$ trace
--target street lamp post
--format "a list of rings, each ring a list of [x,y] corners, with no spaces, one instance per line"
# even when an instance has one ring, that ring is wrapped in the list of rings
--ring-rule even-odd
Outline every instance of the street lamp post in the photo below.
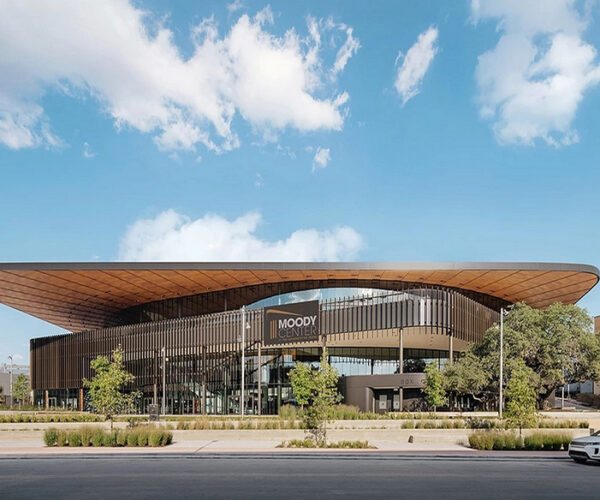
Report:
[[[13,356],[9,354],[8,358],[10,361],[9,383],[10,406],[12,410],[13,404]]]

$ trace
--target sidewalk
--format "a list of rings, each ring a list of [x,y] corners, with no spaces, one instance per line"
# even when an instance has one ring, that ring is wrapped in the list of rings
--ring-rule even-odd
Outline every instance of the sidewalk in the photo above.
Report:
[[[188,456],[242,454],[274,455],[278,456],[316,454],[344,454],[355,455],[360,454],[375,455],[416,456],[469,458],[510,458],[547,459],[568,458],[567,452],[497,451],[479,451],[455,444],[406,443],[397,441],[374,441],[370,443],[377,449],[301,449],[277,448],[281,441],[269,440],[218,440],[180,440],[167,447],[149,448],[134,448],[124,447],[120,448],[68,447],[46,447],[35,441],[4,442],[0,443],[0,459],[14,457],[77,456],[121,456],[125,455],[144,456]]]

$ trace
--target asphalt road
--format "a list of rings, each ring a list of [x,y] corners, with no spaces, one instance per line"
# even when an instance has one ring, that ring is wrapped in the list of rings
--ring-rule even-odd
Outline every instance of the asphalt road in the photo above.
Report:
[[[579,465],[567,459],[485,458],[413,457],[387,455],[353,456],[333,456],[311,455],[283,456],[198,455],[184,456],[135,457],[131,456],[89,457],[0,458],[0,499],[23,498],[72,498],[131,499],[166,498],[170,500],[182,498],[283,498],[287,500],[297,498],[314,500],[322,498],[454,498],[489,498],[496,499],[519,498],[600,498],[600,464]]]

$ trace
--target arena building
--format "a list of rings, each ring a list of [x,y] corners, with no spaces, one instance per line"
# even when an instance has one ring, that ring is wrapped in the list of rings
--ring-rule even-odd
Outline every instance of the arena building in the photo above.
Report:
[[[0,302],[72,332],[30,340],[31,381],[36,405],[86,408],[86,396],[82,381],[93,376],[89,362],[99,355],[107,355],[120,344],[124,350],[127,369],[136,376],[130,389],[140,391],[139,412],[147,412],[150,404],[164,405],[167,414],[238,414],[243,409],[246,414],[275,414],[282,404],[295,403],[287,375],[296,362],[317,363],[323,346],[327,347],[330,363],[340,371],[340,387],[345,403],[359,406],[362,410],[380,412],[415,408],[420,405],[425,365],[451,363],[472,343],[478,343],[487,329],[498,321],[500,309],[521,301],[540,309],[554,302],[575,303],[598,282],[599,270],[589,265],[533,263],[22,263],[0,264]]]

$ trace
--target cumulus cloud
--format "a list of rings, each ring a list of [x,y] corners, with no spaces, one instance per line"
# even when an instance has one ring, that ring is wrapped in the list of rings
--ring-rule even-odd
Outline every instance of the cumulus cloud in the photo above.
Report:
[[[228,220],[218,215],[208,214],[198,219],[192,219],[173,210],[167,210],[154,218],[139,220],[129,227],[120,244],[119,259],[127,261],[160,261],[164,260],[183,261],[330,261],[347,260],[354,257],[363,245],[361,236],[351,227],[343,226],[328,230],[304,229],[296,230],[285,239],[270,241],[261,238],[255,234],[261,220],[261,214],[254,212],[247,213],[233,220]]]
[[[279,36],[270,32],[274,16],[268,7],[254,16],[243,14],[222,34],[213,17],[204,19],[190,31],[194,50],[188,58],[184,57],[174,42],[173,34],[166,24],[127,0],[108,0],[101,2],[70,0],[42,1],[0,2],[0,142],[12,149],[59,145],[60,141],[51,131],[42,104],[44,96],[49,90],[78,98],[93,97],[119,129],[128,128],[151,134],[160,150],[194,150],[200,145],[217,152],[239,147],[239,138],[231,123],[238,114],[259,134],[273,134],[288,127],[303,131],[340,130],[343,125],[348,93],[336,90],[327,75],[331,75],[320,42],[321,34],[338,26],[309,19],[306,37],[291,28]],[[351,28],[346,28],[350,48],[342,50],[333,66],[340,71],[354,52]]]
[[[318,147],[315,154],[313,158],[313,164],[312,171],[314,172],[318,168],[325,168],[328,164],[331,158],[330,155],[330,148],[324,148]]]
[[[409,100],[419,93],[419,88],[428,69],[437,52],[437,48],[435,45],[438,35],[438,28],[431,26],[424,32],[419,35],[417,40],[414,45],[409,48],[405,55],[399,52],[396,62],[402,59],[402,63],[398,69],[395,84],[396,89],[402,98],[403,106]]]
[[[482,20],[496,20],[500,36],[496,46],[479,57],[476,72],[476,78],[479,89],[479,102],[481,115],[493,122],[493,129],[498,141],[503,144],[518,144],[533,145],[538,138],[553,146],[568,145],[578,140],[577,132],[571,126],[585,92],[600,81],[600,68],[596,62],[596,49],[581,38],[587,26],[586,15],[578,11],[576,4],[570,0],[546,0],[542,2],[527,2],[512,0],[496,1],[472,0],[471,9],[474,22]]]

